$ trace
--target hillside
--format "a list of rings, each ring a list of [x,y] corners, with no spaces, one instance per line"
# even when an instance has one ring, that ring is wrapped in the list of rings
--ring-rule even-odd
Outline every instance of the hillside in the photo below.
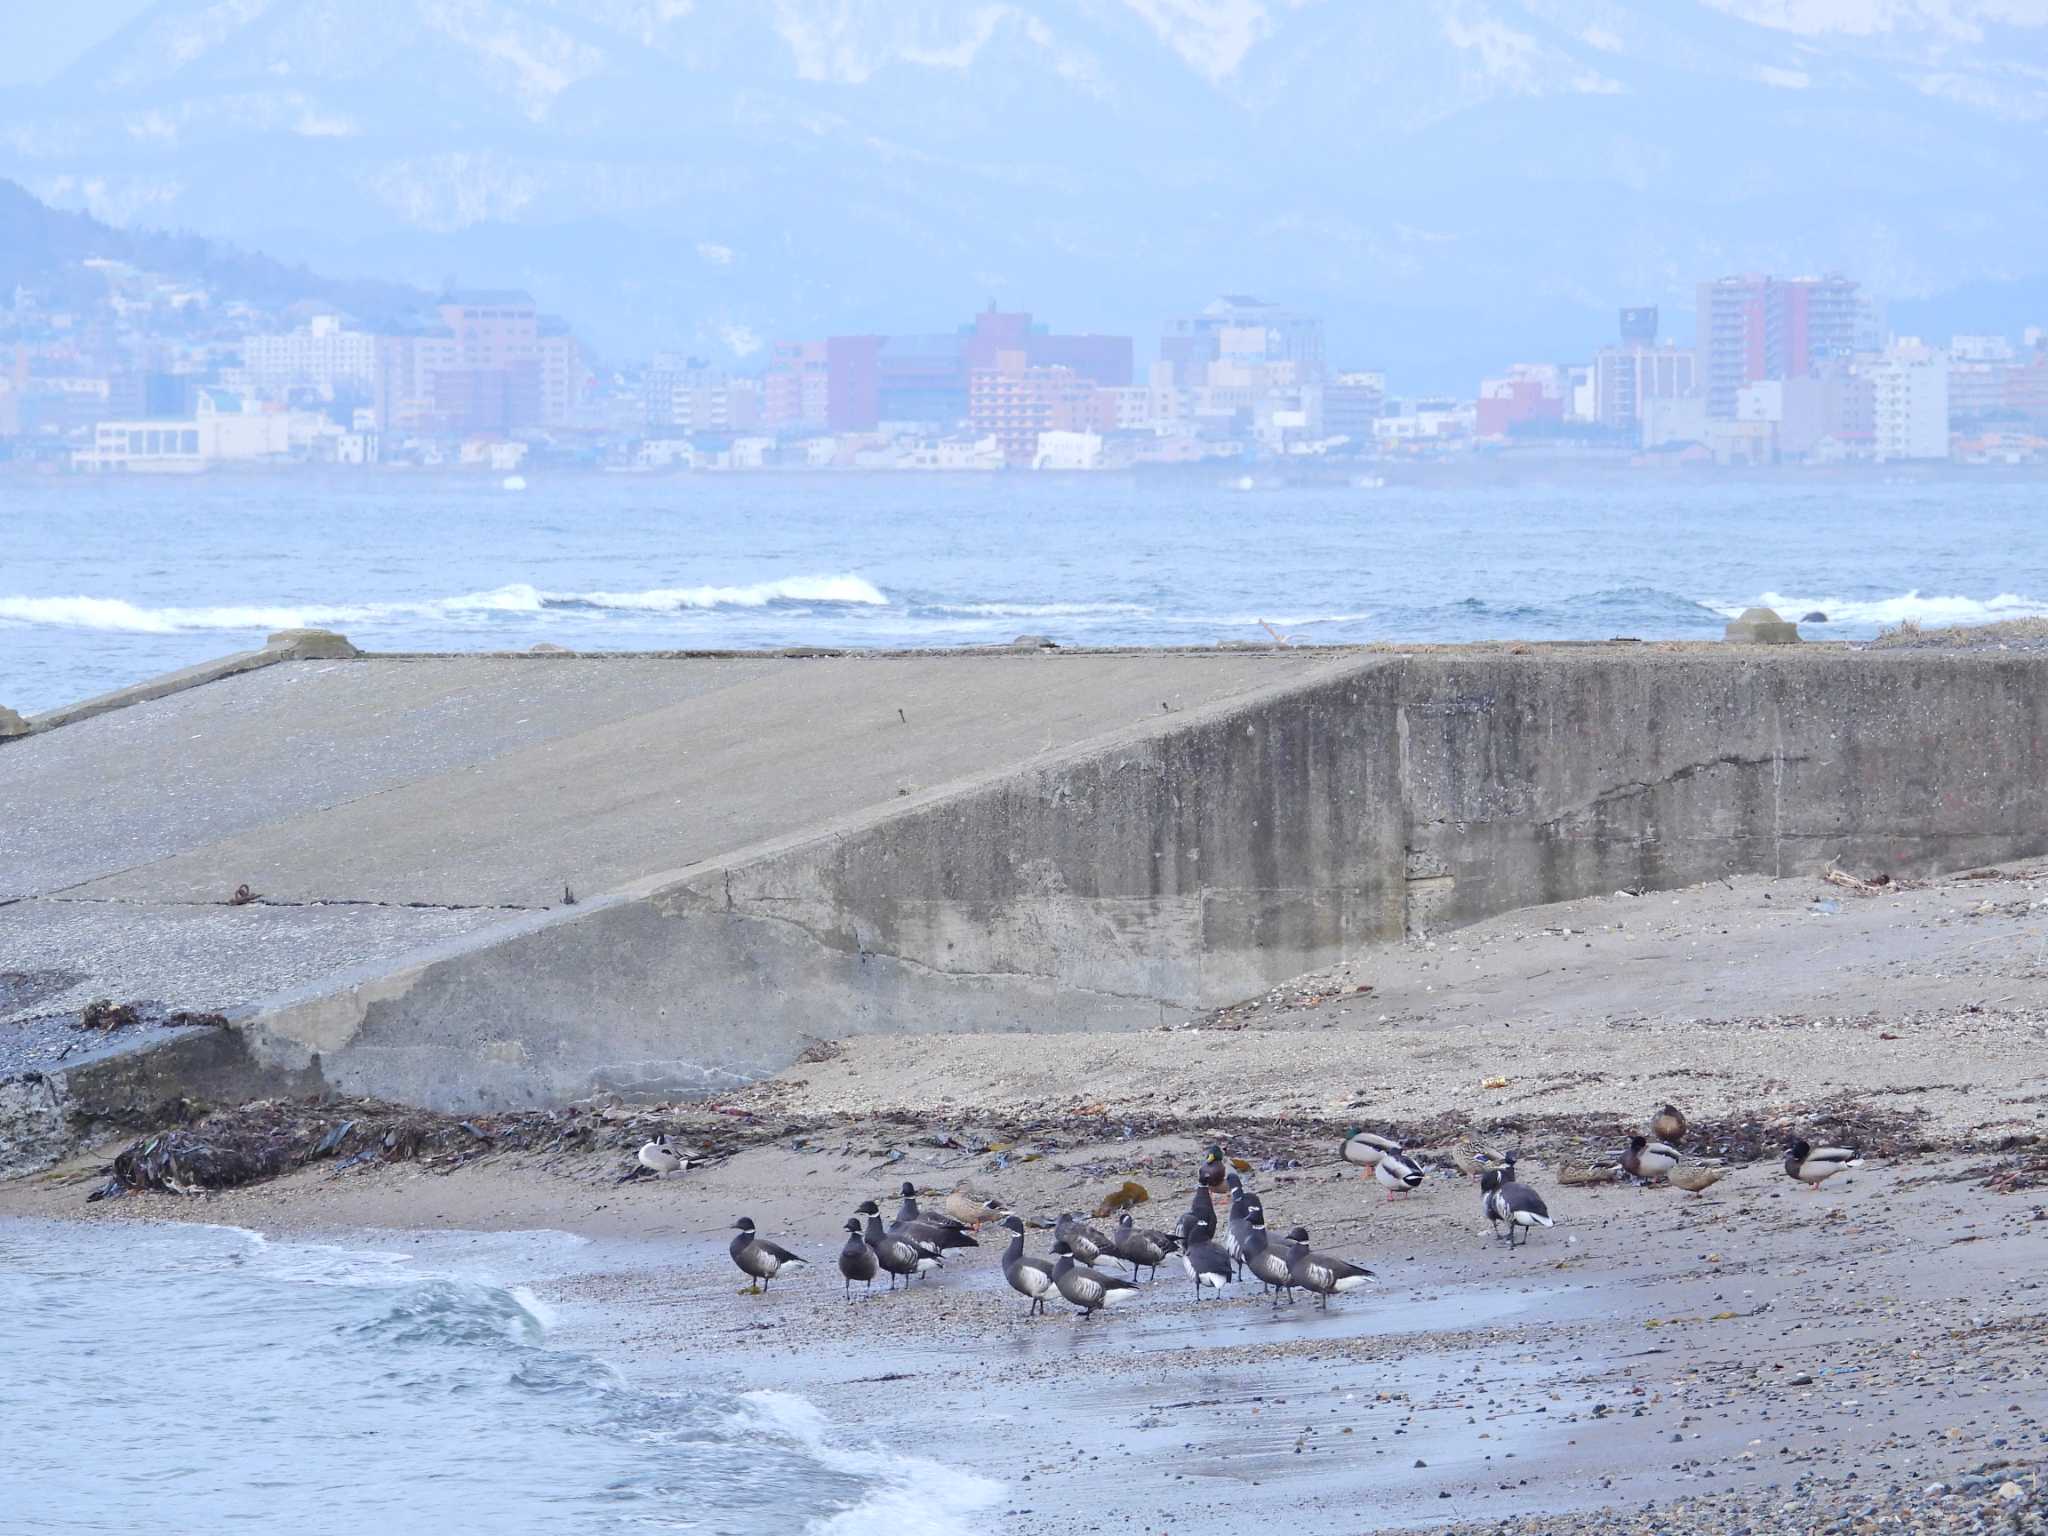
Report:
[[[0,173],[124,225],[176,223],[331,268],[529,288],[615,351],[666,345],[735,358],[779,335],[948,325],[994,296],[1072,328],[1148,331],[1221,291],[1257,291],[1327,312],[1339,362],[1390,366],[1421,385],[1458,383],[1510,356],[1581,355],[1624,302],[1658,302],[1685,336],[1695,282],[1724,271],[1847,269],[1893,300],[1934,303],[1957,290],[2039,293],[2048,265],[2048,206],[2021,195],[2048,150],[2048,9],[2018,0],[1463,0],[1426,8],[1322,0],[698,0],[161,0],[47,86],[13,92],[0,111]]]
[[[0,179],[0,292],[10,292],[18,285],[36,291],[48,306],[89,305],[105,294],[104,277],[82,264],[91,259],[115,260],[171,279],[203,286],[218,296],[272,311],[307,301],[331,306],[371,324],[396,321],[432,302],[427,292],[388,282],[330,278],[219,242],[189,234],[115,228],[86,214],[50,208],[14,181]]]

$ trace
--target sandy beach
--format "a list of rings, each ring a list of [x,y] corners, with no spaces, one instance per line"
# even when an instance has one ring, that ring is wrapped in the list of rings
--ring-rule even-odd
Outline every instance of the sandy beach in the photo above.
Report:
[[[588,1236],[616,1261],[537,1281],[626,1370],[802,1392],[838,1423],[1004,1485],[988,1528],[1011,1519],[1084,1530],[1201,1533],[1279,1519],[1326,1531],[2018,1531],[2043,1527],[2048,1397],[2048,875],[2018,869],[1902,889],[1745,877],[1676,893],[1611,896],[1536,910],[1387,948],[1249,1003],[1143,1034],[1095,1037],[949,1036],[849,1040],[715,1105],[585,1111],[629,1140],[658,1123],[709,1159],[676,1177],[623,1183],[620,1146],[533,1145],[340,1169],[322,1162],[252,1187],[191,1198],[151,1193],[87,1206],[113,1148],[0,1187],[0,1214],[114,1221],[193,1219],[290,1232],[558,1229]],[[1306,1223],[1318,1247],[1370,1264],[1378,1279],[1328,1308],[1270,1306],[1250,1283],[1198,1304],[1173,1265],[1129,1307],[1085,1323],[1064,1308],[1034,1319],[1000,1278],[998,1233],[907,1293],[845,1296],[832,1263],[850,1209],[910,1179],[935,1198],[965,1182],[1036,1219],[1089,1208],[1128,1178],[1147,1189],[1140,1224],[1171,1227],[1207,1142],[1244,1161],[1275,1226]],[[1708,1193],[1558,1181],[1560,1167],[1614,1161],[1626,1135],[1668,1098],[1692,1118],[1687,1150],[1731,1169]],[[1515,1148],[1558,1223],[1513,1253],[1496,1244],[1448,1149],[1468,1133]],[[1415,1195],[1391,1201],[1336,1156],[1347,1125],[1394,1131],[1422,1150],[1431,1172]],[[722,1245],[740,1213],[813,1260],[811,1271],[747,1297]],[[1868,1162],[1813,1194],[1783,1175],[1776,1154],[1793,1132],[1859,1146]]]

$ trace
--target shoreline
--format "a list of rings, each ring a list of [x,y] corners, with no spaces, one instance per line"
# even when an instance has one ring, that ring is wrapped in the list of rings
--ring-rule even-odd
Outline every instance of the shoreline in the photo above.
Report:
[[[1159,1030],[1113,1036],[854,1038],[713,1105],[583,1111],[612,1134],[350,1167],[318,1161],[270,1182],[198,1197],[149,1194],[85,1205],[111,1148],[0,1187],[0,1217],[211,1222],[312,1239],[550,1230],[588,1238],[587,1262],[516,1281],[574,1316],[578,1338],[636,1377],[800,1393],[841,1432],[1001,1482],[1001,1518],[1191,1536],[1276,1518],[1328,1529],[1540,1533],[1822,1531],[1872,1505],[1918,1532],[2035,1530],[2048,1500],[2033,1481],[2048,1460],[2048,1283],[2039,1278],[2048,1218],[2048,875],[2024,869],[1861,896],[1817,880],[1740,879],[1657,896],[1613,896],[1521,913],[1368,954],[1346,968]],[[1198,1304],[1170,1265],[1128,1308],[1084,1324],[1062,1309],[1032,1320],[1000,1277],[995,1237],[906,1294],[844,1297],[832,1261],[847,1211],[909,1179],[936,1196],[964,1180],[1037,1219],[1090,1208],[1128,1177],[1149,1190],[1139,1223],[1170,1227],[1210,1140],[1248,1161],[1273,1223],[1305,1222],[1319,1247],[1367,1263],[1380,1278],[1321,1312],[1238,1293]],[[1664,1097],[1692,1117],[1689,1147],[1732,1168],[1709,1193],[1558,1183],[1558,1166],[1617,1144]],[[1512,1254],[1491,1242],[1474,1185],[1447,1168],[1449,1141],[1471,1129],[1522,1152],[1558,1223]],[[1346,1122],[1397,1128],[1433,1163],[1417,1194],[1391,1202],[1335,1155]],[[1810,1195],[1776,1167],[1777,1138],[1796,1126],[1860,1137],[1871,1162]],[[722,1245],[739,1214],[811,1259],[809,1272],[747,1297]],[[664,1180],[615,1182],[648,1123],[705,1145],[708,1163]]]

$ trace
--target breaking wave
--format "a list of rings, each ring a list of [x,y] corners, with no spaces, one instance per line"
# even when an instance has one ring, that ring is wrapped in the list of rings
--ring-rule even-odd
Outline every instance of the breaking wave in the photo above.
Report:
[[[890,599],[869,581],[855,574],[783,578],[746,585],[657,588],[640,591],[549,592],[523,582],[437,600],[367,604],[261,604],[194,607],[145,607],[120,598],[79,595],[56,597],[0,596],[0,621],[56,628],[146,634],[173,634],[192,631],[258,631],[364,623],[397,622],[580,610],[659,614],[726,609],[760,609],[786,604],[856,607],[888,606]]]
[[[792,1445],[825,1467],[860,1480],[866,1487],[863,1497],[835,1513],[811,1521],[804,1529],[813,1536],[952,1536],[988,1529],[987,1517],[973,1518],[1001,1499],[1004,1484],[919,1457],[894,1453],[877,1446],[856,1448],[830,1438],[824,1415],[806,1399],[782,1391],[760,1390],[742,1394],[743,1415],[757,1432]]]
[[[1956,595],[1924,595],[1915,590],[1901,596],[1873,599],[1811,598],[1767,592],[1747,603],[1708,602],[1707,606],[1731,618],[1750,606],[1770,607],[1794,622],[1811,612],[1825,612],[1829,628],[1876,628],[1911,621],[1930,626],[1978,625],[2013,619],[2048,616],[2048,601],[2009,593],[1982,600]]]

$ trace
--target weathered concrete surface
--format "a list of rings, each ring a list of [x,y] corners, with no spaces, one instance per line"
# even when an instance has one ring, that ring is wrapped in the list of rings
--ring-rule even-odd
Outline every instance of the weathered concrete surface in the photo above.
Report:
[[[453,1107],[575,1096],[600,1087],[662,1094],[714,1086],[785,1066],[810,1038],[883,1031],[1120,1029],[1229,1001],[1407,932],[1623,887],[1664,889],[1734,872],[1794,873],[1830,863],[1918,874],[2048,850],[2048,657],[1609,646],[1245,653],[1056,653],[729,659],[374,659],[277,667],[0,749],[0,809],[27,845],[0,862],[28,909],[87,900],[147,914],[218,902],[244,881],[275,902],[413,904],[482,918],[294,973],[252,961],[242,1006],[257,1061],[357,1089]]]

